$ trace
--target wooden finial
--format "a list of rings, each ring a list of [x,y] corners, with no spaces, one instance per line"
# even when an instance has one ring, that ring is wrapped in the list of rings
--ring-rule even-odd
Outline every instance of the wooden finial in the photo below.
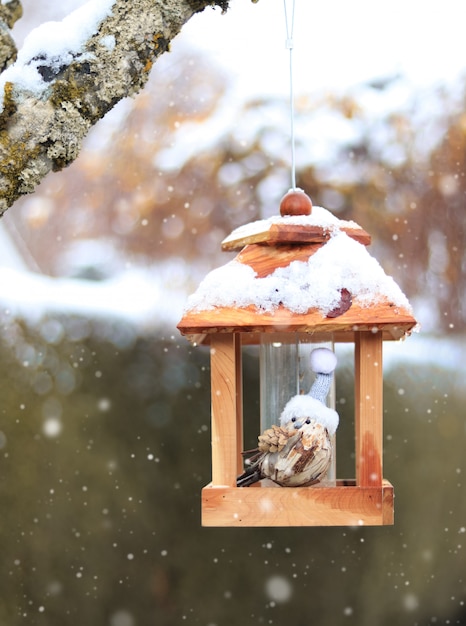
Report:
[[[312,202],[309,196],[303,191],[299,189],[292,189],[284,195],[280,203],[280,214],[282,217],[287,216],[310,215],[312,211]]]

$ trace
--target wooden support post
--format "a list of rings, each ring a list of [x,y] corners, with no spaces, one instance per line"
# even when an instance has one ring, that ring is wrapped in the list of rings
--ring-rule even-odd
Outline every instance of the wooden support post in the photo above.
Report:
[[[382,485],[383,428],[383,376],[382,353],[382,332],[361,331],[356,333],[355,358],[355,418],[356,440],[356,485],[363,487],[373,487]]]
[[[235,379],[236,401],[236,410],[235,414],[236,422],[236,467],[235,486],[236,484],[236,477],[244,471],[244,466],[242,453],[243,449],[243,389],[242,366],[242,343],[240,334],[236,333],[233,337],[234,341],[235,359]]]
[[[236,478],[242,467],[241,459],[242,437],[242,394],[241,365],[241,339],[239,333],[215,334],[211,336],[211,379],[212,425],[212,485],[236,486]]]

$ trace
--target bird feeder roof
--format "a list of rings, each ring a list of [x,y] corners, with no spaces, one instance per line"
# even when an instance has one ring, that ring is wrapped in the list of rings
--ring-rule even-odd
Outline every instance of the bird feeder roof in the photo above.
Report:
[[[251,223],[234,230],[222,243],[223,250],[241,250],[233,260],[209,273],[189,298],[182,318],[178,326],[181,333],[198,342],[207,340],[210,334],[228,332],[256,333],[269,332],[332,333],[336,341],[353,340],[355,330],[382,330],[385,339],[399,339],[409,334],[417,324],[407,299],[393,279],[385,273],[377,261],[368,252],[366,247],[370,242],[370,235],[354,222],[340,220],[321,207],[313,207],[311,215],[276,217]]]

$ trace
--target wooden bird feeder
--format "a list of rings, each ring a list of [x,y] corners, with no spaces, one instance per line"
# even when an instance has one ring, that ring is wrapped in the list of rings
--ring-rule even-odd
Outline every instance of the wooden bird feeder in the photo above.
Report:
[[[240,227],[221,243],[224,250],[241,250],[233,261],[210,273],[191,297],[178,327],[181,333],[195,343],[209,344],[211,357],[212,439],[212,481],[202,489],[202,525],[207,526],[296,526],[381,525],[394,524],[394,487],[383,477],[382,464],[383,430],[383,398],[382,344],[384,340],[399,340],[410,334],[416,323],[407,300],[394,282],[367,252],[370,236],[355,223],[339,220],[320,207],[314,207],[309,215],[283,215]],[[263,480],[257,487],[236,488],[236,479],[243,469],[242,345],[258,344],[294,345],[315,342],[354,342],[355,426],[355,477],[307,487],[280,487]],[[328,283],[339,294],[337,303],[324,306],[318,300]],[[277,380],[264,382],[279,386],[289,375],[282,370]],[[293,278],[305,275],[305,285],[293,285]],[[261,297],[267,293],[267,284],[274,292],[262,302]],[[296,293],[302,293],[304,302],[296,301]]]

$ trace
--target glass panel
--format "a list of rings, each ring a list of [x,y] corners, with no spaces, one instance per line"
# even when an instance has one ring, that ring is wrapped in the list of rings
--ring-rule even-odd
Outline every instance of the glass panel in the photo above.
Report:
[[[310,366],[310,355],[315,348],[322,347],[334,350],[333,341],[313,341],[312,336],[301,333],[263,333],[261,337],[260,350],[260,386],[261,432],[269,428],[274,424],[278,424],[281,412],[286,404],[295,394],[306,394],[310,391],[315,375]],[[335,437],[333,437],[333,453],[332,463],[327,475],[327,481],[336,481],[335,456]],[[327,397],[327,405],[335,410],[335,376],[333,376],[331,387]]]
[[[299,385],[299,361],[298,338],[297,334],[285,335],[267,333],[261,335],[260,356],[260,396],[261,418],[261,432],[274,424],[278,424],[280,415],[285,405],[290,398],[300,392]],[[289,341],[294,339],[294,343]]]

